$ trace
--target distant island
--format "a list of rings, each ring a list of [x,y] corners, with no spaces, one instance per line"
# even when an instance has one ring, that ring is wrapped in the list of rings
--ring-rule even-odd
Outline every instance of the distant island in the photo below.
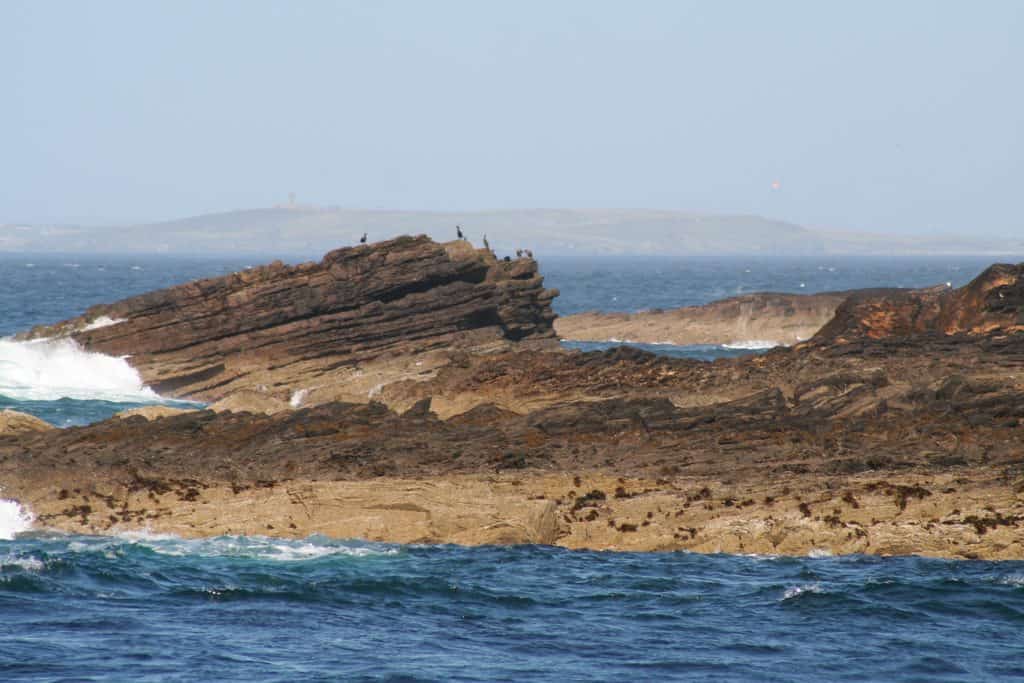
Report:
[[[318,254],[343,244],[356,244],[365,231],[373,241],[405,234],[426,234],[441,241],[455,238],[455,225],[462,225],[470,238],[479,241],[486,235],[497,252],[510,255],[520,248],[543,251],[547,255],[648,255],[679,256],[732,254],[779,256],[858,255],[1024,254],[1024,238],[977,237],[980,226],[965,226],[963,236],[907,236],[815,230],[762,216],[633,209],[540,209],[446,212],[374,210],[288,205],[278,207],[224,212],[161,222],[107,226],[0,224],[0,253],[53,251],[95,253]]]

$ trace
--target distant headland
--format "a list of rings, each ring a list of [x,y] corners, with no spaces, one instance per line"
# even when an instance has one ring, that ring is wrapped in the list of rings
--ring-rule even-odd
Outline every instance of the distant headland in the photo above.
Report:
[[[1024,238],[979,237],[986,226],[966,226],[960,236],[906,236],[813,229],[760,216],[645,209],[530,209],[479,211],[400,211],[307,206],[292,202],[277,207],[223,212],[158,222],[92,226],[0,223],[0,252],[190,253],[305,255],[321,254],[342,244],[357,244],[365,232],[373,242],[395,234],[426,234],[441,241],[454,238],[454,225],[462,225],[470,238],[480,242],[485,234],[499,254],[514,254],[516,249],[527,248],[548,255],[664,256],[745,255],[789,257],[823,255],[924,255],[961,254],[1004,256],[1024,253]]]

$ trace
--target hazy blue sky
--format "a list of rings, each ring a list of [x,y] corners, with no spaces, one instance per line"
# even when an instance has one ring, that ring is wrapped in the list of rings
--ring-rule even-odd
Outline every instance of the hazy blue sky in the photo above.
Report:
[[[0,222],[153,220],[282,203],[293,190],[302,202],[371,208],[448,209],[551,207],[637,207],[756,213],[809,225],[881,231],[1024,234],[1024,1],[766,1],[392,2],[57,2],[2,0],[0,10]]]

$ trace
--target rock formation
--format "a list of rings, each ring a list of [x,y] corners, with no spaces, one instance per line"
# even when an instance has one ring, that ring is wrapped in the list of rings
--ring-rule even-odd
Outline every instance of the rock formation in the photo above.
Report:
[[[303,394],[268,402],[239,390],[222,411],[194,410],[152,419],[137,414],[79,428],[0,435],[0,478],[8,495],[29,505],[43,524],[65,530],[102,532],[140,527],[189,535],[232,533],[357,536],[375,540],[472,543],[535,542],[604,549],[803,553],[811,551],[926,554],[953,557],[1024,558],[1024,339],[1020,266],[994,266],[962,290],[877,291],[852,295],[812,341],[753,357],[706,362],[667,358],[624,347],[601,353],[561,352],[552,341],[550,298],[532,260],[500,262],[465,245],[444,246],[412,238],[330,253],[321,264],[270,268],[185,286],[91,310],[86,316],[34,334],[69,333],[89,348],[129,353],[146,378],[158,376],[181,393],[208,395],[270,377],[289,391],[350,367],[364,373],[356,402],[309,400]],[[95,327],[102,316],[119,323]]]
[[[127,355],[146,383],[163,395],[213,401],[243,389],[262,391],[288,403],[295,392],[340,382],[333,371],[395,358],[408,360],[435,351],[500,348],[511,341],[555,345],[550,304],[557,292],[545,289],[534,260],[497,261],[488,250],[475,250],[465,241],[441,245],[425,237],[401,237],[390,241],[329,252],[320,262],[288,267],[279,262],[218,278],[202,280],[92,308],[78,318],[32,330],[26,337],[70,336],[86,349],[119,356]]]
[[[862,338],[877,339],[930,335],[956,335],[983,336],[995,332],[1012,333],[1024,330],[1024,265],[997,264],[990,267],[967,285],[958,289],[941,286],[916,290],[870,290],[854,293],[838,309],[834,318],[815,337],[815,344],[834,344]]]
[[[54,426],[41,419],[34,416],[10,409],[4,409],[0,411],[0,434],[15,434],[29,432],[39,432],[54,430]]]
[[[747,341],[772,341],[782,345],[790,345],[810,338],[833,317],[838,306],[849,296],[850,292],[828,292],[808,295],[773,293],[758,293],[729,298],[703,305],[666,310],[657,309],[632,313],[612,313],[590,312],[564,316],[556,320],[555,328],[561,339],[585,341],[626,340],[639,343],[684,345],[707,344],[721,345]]]

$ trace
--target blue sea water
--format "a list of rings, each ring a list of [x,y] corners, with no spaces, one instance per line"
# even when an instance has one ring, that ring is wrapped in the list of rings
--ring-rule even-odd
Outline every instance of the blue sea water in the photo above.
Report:
[[[1024,676],[1024,562],[958,562],[912,558],[776,558],[678,553],[599,553],[540,547],[391,546],[313,538],[298,541],[229,537],[200,540],[136,537],[97,538],[31,535],[0,544],[0,680],[137,681],[582,681],[685,680],[762,681],[935,681],[998,680]]]
[[[861,557],[775,558],[679,553],[595,553],[536,547],[396,546],[317,538],[290,541],[249,536],[195,540],[148,536],[94,537],[56,535],[30,529],[21,507],[0,499],[0,681],[305,681],[309,680],[466,681],[683,680],[774,681],[980,681],[1024,678],[1024,563]],[[759,290],[806,292],[880,286],[962,285],[994,259],[834,259],[822,262],[757,259],[541,261],[548,285],[561,289],[557,312],[676,307]],[[12,256],[0,256],[0,336],[79,314],[89,306],[199,277],[240,270],[250,262],[207,258]],[[160,400],[120,375],[107,386],[96,386],[108,373],[90,371],[92,360],[63,348],[43,350],[0,339],[0,406],[28,410],[62,426],[88,423],[126,407]],[[654,351],[707,359],[742,349],[653,346]]]

